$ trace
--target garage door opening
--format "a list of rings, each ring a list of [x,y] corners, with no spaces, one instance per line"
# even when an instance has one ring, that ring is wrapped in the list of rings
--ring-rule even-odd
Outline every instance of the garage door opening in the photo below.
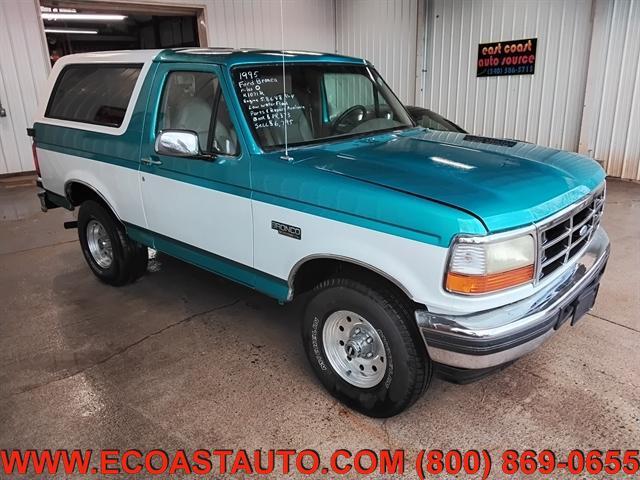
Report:
[[[84,2],[62,2],[55,0],[41,0],[40,6],[50,59],[52,64],[59,58],[68,54],[98,51],[141,49],[155,49],[181,47],[195,47],[206,44],[203,16],[205,12],[194,8],[176,8],[159,6],[111,3],[102,5],[88,4]]]

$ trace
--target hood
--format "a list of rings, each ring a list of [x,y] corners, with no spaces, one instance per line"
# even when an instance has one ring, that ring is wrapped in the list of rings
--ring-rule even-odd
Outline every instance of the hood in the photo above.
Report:
[[[537,222],[581,199],[603,182],[605,175],[601,167],[593,160],[581,155],[540,146],[524,142],[496,140],[462,134],[418,129],[413,129],[399,134],[383,134],[369,138],[302,149],[296,155],[296,160],[307,166],[414,195],[461,209],[473,214],[481,220],[491,233]]]

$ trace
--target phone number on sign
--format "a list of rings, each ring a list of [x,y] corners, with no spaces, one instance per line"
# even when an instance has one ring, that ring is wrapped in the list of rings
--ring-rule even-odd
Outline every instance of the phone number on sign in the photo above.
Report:
[[[632,475],[640,472],[640,450],[616,450],[603,450],[571,450],[566,457],[561,458],[551,450],[536,451],[532,450],[525,450],[521,452],[516,450],[505,450],[499,458],[499,464],[495,467],[490,453],[486,450],[479,451],[473,450],[464,452],[453,450],[445,452],[441,450],[421,450],[416,459],[416,472],[422,480],[429,476],[443,474],[454,475],[461,473],[482,475],[483,479],[488,478],[493,468],[497,468],[504,474],[510,475],[525,474],[550,474],[555,472],[562,471],[577,475],[587,474],[596,475],[603,473],[613,475],[621,473]]]

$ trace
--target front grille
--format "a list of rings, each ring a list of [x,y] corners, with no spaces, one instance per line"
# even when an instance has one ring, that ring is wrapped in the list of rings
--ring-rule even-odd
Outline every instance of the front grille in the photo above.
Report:
[[[539,250],[537,270],[537,280],[541,280],[571,260],[588,242],[598,227],[603,212],[605,196],[605,191],[604,187],[597,191],[573,209],[566,213],[545,223],[538,228],[538,240]]]

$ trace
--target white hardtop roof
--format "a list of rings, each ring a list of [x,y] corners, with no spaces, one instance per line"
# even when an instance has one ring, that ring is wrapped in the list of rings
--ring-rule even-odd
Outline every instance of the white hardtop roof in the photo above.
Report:
[[[62,65],[77,63],[146,63],[151,61],[163,50],[159,49],[150,49],[146,50],[131,50],[111,51],[83,53],[67,55],[60,58],[56,64],[59,63]]]

